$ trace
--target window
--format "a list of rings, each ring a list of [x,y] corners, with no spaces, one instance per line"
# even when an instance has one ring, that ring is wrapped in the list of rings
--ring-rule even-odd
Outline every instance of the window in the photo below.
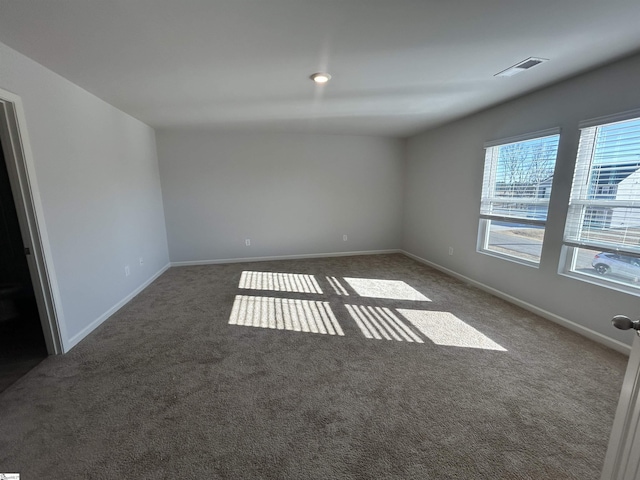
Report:
[[[565,270],[573,274],[590,277],[600,283],[640,289],[640,118],[586,127],[581,130],[580,140],[564,236],[567,261]]]
[[[478,240],[478,251],[484,252],[533,265],[539,265],[559,140],[559,129],[538,134],[525,140],[507,142],[487,147],[485,161],[480,214],[480,224]]]

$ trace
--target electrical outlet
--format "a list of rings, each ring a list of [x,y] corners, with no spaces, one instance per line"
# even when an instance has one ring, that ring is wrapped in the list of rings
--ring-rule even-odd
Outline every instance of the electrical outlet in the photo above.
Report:
[[[139,265],[142,266],[144,265],[144,262],[143,257],[139,257]]]
[[[344,234],[343,237],[343,241],[347,241],[348,239],[348,238],[347,234]]]
[[[250,246],[251,244],[251,240],[249,239],[245,239],[245,244],[246,246]]]
[[[453,247],[449,247],[448,252],[448,253],[451,257],[453,254]]]
[[[124,269],[125,271],[125,276],[129,276],[130,274],[130,270],[129,265],[125,265]]]

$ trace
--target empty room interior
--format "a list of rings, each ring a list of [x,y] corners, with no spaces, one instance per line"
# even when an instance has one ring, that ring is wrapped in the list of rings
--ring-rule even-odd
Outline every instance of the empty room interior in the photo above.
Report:
[[[0,0],[0,437],[0,472],[17,478],[424,479],[640,479],[638,386],[640,361],[640,137],[640,2],[628,0],[437,1],[152,0]]]

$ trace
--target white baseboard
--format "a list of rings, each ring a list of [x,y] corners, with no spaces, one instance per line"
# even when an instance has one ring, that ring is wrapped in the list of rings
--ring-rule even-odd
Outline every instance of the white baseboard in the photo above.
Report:
[[[67,353],[69,351],[101,324],[131,300],[154,281],[161,275],[170,268],[171,264],[168,263],[132,292],[116,304],[78,333],[66,341],[63,342],[63,353]]]
[[[406,256],[474,286],[493,295],[516,305],[584,336],[626,355],[630,355],[631,347],[628,345],[564,318],[533,305],[480,282],[472,279],[440,265],[403,250],[399,251]]]
[[[251,257],[193,261],[171,262],[171,267],[219,264],[240,263],[268,261],[300,259],[325,258],[349,256],[372,255],[384,254],[403,253],[400,249],[389,249],[387,250],[381,250],[359,251],[326,253],[291,255],[275,256]]]

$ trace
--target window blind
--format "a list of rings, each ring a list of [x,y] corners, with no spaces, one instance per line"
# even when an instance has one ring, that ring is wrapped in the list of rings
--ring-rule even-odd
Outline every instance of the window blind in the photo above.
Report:
[[[525,141],[493,146],[486,149],[480,213],[481,218],[545,226],[560,135],[550,135]]]
[[[563,242],[569,246],[584,247],[606,251],[617,251],[640,256],[640,118],[611,124],[582,128],[581,133]]]

